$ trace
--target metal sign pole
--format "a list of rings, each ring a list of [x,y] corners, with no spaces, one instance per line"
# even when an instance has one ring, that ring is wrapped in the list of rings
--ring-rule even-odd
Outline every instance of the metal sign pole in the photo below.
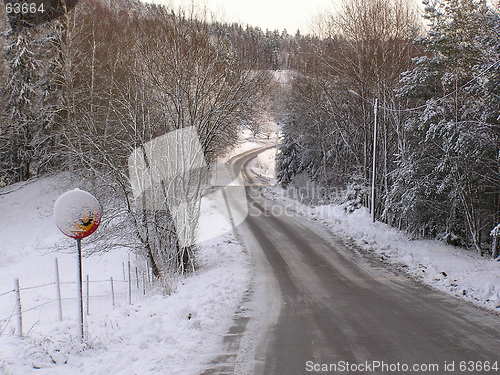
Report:
[[[85,191],[78,189],[74,189],[63,194],[57,199],[54,205],[54,215],[56,220],[56,224],[63,234],[76,240],[77,246],[77,277],[79,334],[81,342],[84,342],[85,338],[84,328],[83,283],[82,256],[81,240],[93,234],[97,229],[101,221],[102,215],[102,207],[95,197],[91,194]],[[87,292],[89,288],[89,284],[87,280]]]
[[[82,259],[81,240],[80,238],[76,239],[77,243],[78,253],[78,304],[79,324],[81,340],[83,343],[84,337],[84,331],[83,312],[83,308],[82,275]]]

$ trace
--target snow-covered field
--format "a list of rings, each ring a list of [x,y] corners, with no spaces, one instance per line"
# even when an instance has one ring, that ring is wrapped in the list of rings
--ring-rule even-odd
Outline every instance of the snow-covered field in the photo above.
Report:
[[[103,255],[92,255],[84,260],[84,273],[88,273],[91,281],[90,288],[90,315],[87,320],[88,343],[84,346],[79,344],[76,317],[76,258],[70,241],[64,251],[56,252],[56,244],[64,241],[63,236],[56,228],[52,214],[53,204],[59,194],[76,186],[63,175],[40,179],[25,185],[16,185],[0,190],[0,295],[13,289],[14,279],[19,277],[22,288],[50,284],[44,287],[21,291],[23,311],[47,302],[44,306],[22,314],[24,338],[15,337],[14,294],[10,293],[0,297],[0,375],[42,374],[46,375],[99,374],[173,374],[196,374],[222,350],[222,338],[232,323],[232,318],[250,278],[250,268],[246,254],[230,232],[202,244],[199,255],[199,272],[184,279],[172,280],[176,287],[174,293],[168,296],[157,286],[148,290],[146,295],[133,283],[132,306],[127,303],[127,283],[123,281],[123,263],[130,257],[126,249],[119,249]],[[63,322],[58,321],[56,297],[54,259],[58,257],[62,284],[63,310]],[[115,279],[116,306],[113,310],[109,277]],[[223,225],[221,220],[203,221],[212,228],[201,228],[201,232],[208,232],[216,225]],[[136,257],[131,255],[132,266],[135,270]],[[136,261],[140,267],[143,263],[140,258]],[[16,190],[5,195],[6,190]]]
[[[340,205],[328,205],[309,207],[287,197],[282,188],[276,187],[269,190],[271,196],[286,205],[293,212],[298,212],[329,227],[333,233],[352,241],[358,246],[377,255],[382,261],[393,265],[424,283],[450,294],[495,311],[500,311],[500,261],[484,258],[473,252],[451,246],[435,240],[409,240],[404,233],[381,222],[372,223],[370,214],[366,208],[362,208],[348,215]]]

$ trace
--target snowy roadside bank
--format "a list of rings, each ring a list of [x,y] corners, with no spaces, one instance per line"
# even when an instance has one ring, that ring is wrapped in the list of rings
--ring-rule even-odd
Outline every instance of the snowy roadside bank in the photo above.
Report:
[[[159,293],[148,296],[131,306],[122,306],[101,316],[90,316],[88,325],[90,334],[88,348],[82,349],[76,338],[75,322],[70,320],[41,326],[28,337],[21,339],[11,336],[0,336],[0,373],[7,375],[39,374],[42,367],[44,375],[99,374],[127,375],[144,374],[194,375],[204,368],[204,364],[217,355],[222,347],[222,337],[231,325],[233,314],[240,302],[242,291],[247,285],[249,275],[248,264],[240,246],[229,234],[223,238],[203,246],[200,252],[200,270],[195,274],[181,281],[176,292],[170,296],[164,296]]]
[[[168,297],[157,287],[146,292],[146,296],[133,284],[133,305],[128,305],[126,294],[126,282],[115,283],[116,306],[113,310],[109,290],[109,282],[91,284],[90,314],[87,319],[88,343],[82,348],[77,338],[76,290],[72,284],[75,278],[75,257],[72,248],[60,253],[55,245],[62,237],[53,223],[52,208],[54,201],[60,193],[73,187],[65,183],[63,176],[53,176],[40,179],[0,197],[0,206],[4,214],[0,219],[0,292],[11,290],[14,278],[21,278],[21,286],[43,285],[54,281],[54,257],[59,257],[62,285],[64,320],[60,323],[57,318],[57,303],[49,303],[40,309],[24,313],[24,338],[14,336],[15,319],[0,322],[0,375],[27,375],[32,374],[55,375],[102,375],[169,374],[196,375],[223,350],[223,337],[232,324],[233,316],[248,285],[251,271],[247,255],[231,233],[201,243],[198,255],[198,269],[195,274],[172,281],[176,288]],[[90,273],[91,280],[101,279],[123,281],[122,261],[127,260],[128,250],[119,248],[108,253],[91,255],[84,260],[84,269]],[[56,294],[53,285],[22,291],[23,309],[53,300]],[[15,304],[11,293],[0,298],[0,318],[11,315]],[[215,225],[225,225],[213,214],[204,231],[213,231]]]
[[[281,202],[288,208],[325,225],[335,234],[352,241],[361,248],[377,255],[382,261],[396,266],[406,273],[420,281],[435,288],[478,305],[500,313],[500,262],[480,256],[473,252],[451,246],[435,240],[409,240],[405,233],[380,222],[372,223],[370,215],[367,209],[363,208],[351,214],[346,214],[342,206],[336,205],[328,205],[309,207],[287,197],[283,189],[276,187],[267,190],[267,195]]]
[[[275,174],[276,176],[275,165],[276,148],[272,148],[260,153],[251,161],[249,165],[251,172],[255,175],[265,178],[268,183],[273,185],[277,183],[276,182]]]

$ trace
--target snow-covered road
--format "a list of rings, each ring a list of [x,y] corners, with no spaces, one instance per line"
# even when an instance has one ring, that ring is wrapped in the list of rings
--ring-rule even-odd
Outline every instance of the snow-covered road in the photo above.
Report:
[[[216,361],[206,374],[228,374],[303,375],[315,366],[335,364],[345,360],[355,365],[373,361],[382,361],[390,366],[399,364],[411,366],[435,366],[422,374],[445,374],[445,363],[455,362],[455,370],[447,373],[459,373],[460,361],[475,361],[482,364],[498,362],[498,345],[500,337],[500,325],[498,316],[416,282],[399,273],[392,271],[376,259],[355,253],[322,225],[290,211],[285,214],[278,213],[279,202],[268,200],[262,196],[259,186],[247,187],[250,211],[249,217],[238,229],[252,256],[256,271],[254,277],[250,300],[242,310],[246,311],[244,321],[228,340],[225,360]],[[235,172],[252,181],[249,164],[263,149],[243,153],[231,161]],[[473,371],[476,375],[482,373],[477,366]],[[385,373],[410,373],[399,370]]]

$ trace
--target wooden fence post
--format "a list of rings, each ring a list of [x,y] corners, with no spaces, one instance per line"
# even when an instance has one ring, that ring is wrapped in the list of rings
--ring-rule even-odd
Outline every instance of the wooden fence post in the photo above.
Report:
[[[130,259],[128,262],[128,301],[130,306],[132,303],[131,295],[132,291],[131,282],[131,274]]]
[[[61,292],[60,277],[59,273],[58,258],[55,258],[55,262],[56,280],[56,287],[58,306],[58,317],[59,321],[62,321],[63,319],[62,305]]]
[[[152,285],[152,281],[150,276],[150,272],[149,263],[150,262],[146,261],[146,266],[147,274],[148,284]]]
[[[21,337],[23,336],[22,323],[22,310],[20,292],[20,285],[19,280],[17,277],[15,280],[16,306],[17,324],[17,334],[20,338]]]
[[[138,270],[137,266],[135,266],[136,282],[136,288],[139,289],[139,281]]]
[[[115,307],[115,295],[114,290],[113,277],[111,277],[110,280],[111,287],[112,301],[112,305],[114,309]]]

